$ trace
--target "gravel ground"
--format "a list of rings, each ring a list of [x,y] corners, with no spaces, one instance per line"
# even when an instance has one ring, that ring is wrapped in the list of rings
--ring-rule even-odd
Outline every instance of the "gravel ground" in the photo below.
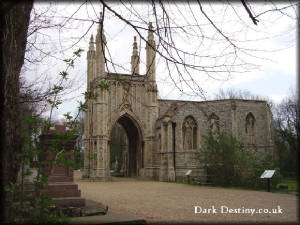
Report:
[[[287,194],[270,193],[261,191],[254,191],[206,187],[164,182],[139,180],[131,178],[114,178],[109,182],[91,182],[80,180],[81,175],[79,171],[75,171],[75,181],[79,186],[83,197],[108,205],[109,211],[117,213],[129,214],[137,217],[146,219],[149,223],[162,222],[188,222],[211,223],[215,222],[244,223],[250,222],[253,223],[295,223],[299,221],[298,216],[298,196]],[[278,213],[256,213],[258,209],[278,209],[280,206]],[[195,214],[195,210],[194,206],[200,206],[202,209],[202,213]],[[253,214],[248,213],[248,209],[257,209]],[[236,210],[236,213],[228,213],[228,209]],[[204,209],[211,209],[215,207],[215,214],[212,209],[209,213]]]

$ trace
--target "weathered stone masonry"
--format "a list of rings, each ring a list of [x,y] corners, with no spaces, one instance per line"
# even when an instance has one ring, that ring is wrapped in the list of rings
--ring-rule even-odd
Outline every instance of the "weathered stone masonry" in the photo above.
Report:
[[[117,123],[121,124],[126,131],[129,141],[129,176],[147,177],[164,181],[182,180],[187,170],[192,169],[192,176],[201,176],[204,172],[203,168],[197,161],[195,156],[196,150],[201,147],[203,135],[207,135],[211,131],[218,130],[233,134],[236,138],[244,143],[249,150],[260,153],[273,152],[272,121],[272,114],[266,102],[253,100],[222,100],[197,102],[189,101],[166,100],[158,99],[157,92],[155,62],[155,43],[152,24],[150,22],[146,50],[146,75],[139,74],[139,58],[136,38],[134,38],[133,49],[131,60],[131,74],[118,74],[105,72],[104,49],[103,45],[106,41],[101,25],[99,26],[95,41],[91,38],[87,55],[87,87],[88,91],[99,94],[97,100],[88,100],[88,110],[85,117],[85,127],[84,134],[85,138],[84,177],[91,180],[110,180],[110,141],[112,127]],[[99,86],[102,80],[110,84],[109,90],[104,89]],[[116,79],[117,75],[121,80]]]

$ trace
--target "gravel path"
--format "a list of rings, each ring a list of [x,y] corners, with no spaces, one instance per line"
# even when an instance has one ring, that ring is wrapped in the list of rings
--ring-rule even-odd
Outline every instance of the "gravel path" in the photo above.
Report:
[[[109,211],[117,213],[130,214],[140,218],[143,218],[152,223],[159,222],[197,222],[201,223],[222,222],[244,222],[258,223],[267,222],[273,223],[276,222],[294,223],[298,221],[297,210],[298,199],[295,195],[271,193],[260,191],[254,191],[206,187],[164,182],[138,180],[131,178],[115,178],[110,182],[91,182],[80,180],[80,172],[75,171],[75,181],[79,186],[83,197],[100,202],[109,206]],[[280,207],[277,214],[271,213],[248,213],[250,208],[256,209],[277,209]],[[200,206],[202,209],[202,213],[195,214],[195,210],[194,206]],[[215,208],[215,212],[205,213],[205,210],[213,207]],[[240,210],[240,213],[228,213],[228,209]],[[223,207],[223,214],[221,210]]]

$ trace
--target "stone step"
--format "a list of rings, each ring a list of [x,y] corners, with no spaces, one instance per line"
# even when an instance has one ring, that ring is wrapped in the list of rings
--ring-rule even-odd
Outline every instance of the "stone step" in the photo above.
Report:
[[[48,196],[53,198],[64,197],[80,197],[81,192],[78,188],[78,185],[72,182],[51,182],[53,183],[48,183],[47,187],[42,191],[42,193],[48,195]]]
[[[73,177],[59,176],[50,176],[48,179],[48,181],[49,183],[54,182],[71,182],[73,181]]]
[[[47,188],[47,189],[52,190],[57,190],[66,189],[70,190],[74,189],[78,189],[78,185],[74,183],[67,182],[65,183],[48,183]]]
[[[81,207],[85,206],[85,199],[80,197],[62,197],[60,198],[52,198],[51,203],[57,205],[55,206],[64,207],[71,207],[69,206],[76,207]]]
[[[81,195],[81,191],[79,190],[69,190],[63,189],[61,190],[43,190],[42,193],[52,198],[71,197],[80,197]]]

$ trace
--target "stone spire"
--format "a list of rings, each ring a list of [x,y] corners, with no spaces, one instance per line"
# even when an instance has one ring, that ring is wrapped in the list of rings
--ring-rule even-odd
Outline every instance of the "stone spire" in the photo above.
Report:
[[[90,82],[94,79],[95,75],[95,74],[96,56],[95,51],[93,35],[91,35],[89,44],[89,48],[87,52],[87,86],[89,91],[90,86]]]
[[[133,50],[133,56],[137,56],[138,54],[138,49],[136,40],[136,36],[134,36]]]
[[[152,22],[149,22],[148,29],[148,41],[152,41],[151,42],[153,41],[155,44],[154,40],[153,29]]]
[[[133,50],[131,58],[131,73],[134,74],[139,74],[139,60],[138,49],[136,40],[136,36],[134,36]]]
[[[148,75],[150,81],[155,81],[155,61],[156,49],[154,37],[153,32],[153,27],[151,22],[150,21],[148,28],[148,38],[146,46],[146,75]]]
[[[101,11],[100,15],[99,24],[96,37],[96,44],[97,42],[101,42],[101,41],[106,44],[106,39],[104,33],[104,29],[102,25],[103,25],[103,16]]]
[[[104,33],[104,29],[102,25],[103,23],[103,17],[102,13],[100,13],[99,26],[97,31],[96,40],[96,73],[95,77],[101,77],[105,76],[105,53],[106,39]]]

